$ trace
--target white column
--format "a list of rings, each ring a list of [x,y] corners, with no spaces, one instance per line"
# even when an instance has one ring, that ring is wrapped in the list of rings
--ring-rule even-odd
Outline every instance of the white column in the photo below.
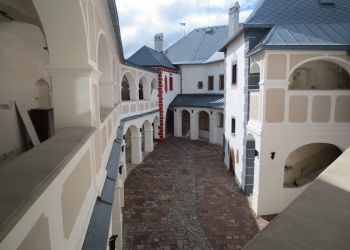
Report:
[[[47,67],[47,69],[51,77],[52,81],[53,100],[55,129],[56,133],[67,127],[86,126],[93,126],[93,118],[94,114],[93,99],[91,88],[93,82],[97,82],[100,76],[100,73],[92,69],[55,69]]]
[[[117,234],[118,236],[116,240],[116,249],[122,249],[122,222],[121,195],[121,189],[122,187],[119,178],[117,178],[116,187],[114,195],[114,198],[112,210],[112,235]]]
[[[107,82],[99,83],[99,97],[100,107],[114,107],[114,92],[113,88],[114,82],[112,81]]]
[[[131,136],[131,160],[132,164],[140,164],[142,161],[142,136],[143,135],[139,134],[135,136]]]
[[[216,126],[217,122],[217,118],[213,117],[210,117],[209,132],[209,142],[214,143],[216,142],[216,138],[217,124]]]
[[[190,116],[190,139],[195,140],[197,140],[199,137],[199,116],[191,113]]]
[[[182,114],[180,114],[176,113],[175,115],[174,113],[174,136],[177,137],[181,137],[182,135]]]
[[[145,134],[145,152],[152,152],[154,148],[153,139],[153,130],[152,128],[147,130],[146,129],[144,130]]]
[[[138,92],[139,88],[129,88],[130,92],[130,100],[134,100],[135,102],[135,100],[139,100]]]
[[[151,89],[149,88],[143,88],[143,96],[145,100],[150,100],[151,98]]]

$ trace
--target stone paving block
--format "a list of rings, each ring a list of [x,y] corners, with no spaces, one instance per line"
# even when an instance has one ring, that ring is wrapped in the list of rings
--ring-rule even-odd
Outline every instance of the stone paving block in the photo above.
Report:
[[[267,225],[269,219],[257,218],[251,208],[249,199],[241,192],[232,175],[228,170],[222,160],[222,146],[200,141],[194,141],[187,139],[170,137],[163,143],[157,144],[154,151],[128,176],[125,185],[125,205],[123,209],[123,235],[124,249],[241,249],[257,233]]]

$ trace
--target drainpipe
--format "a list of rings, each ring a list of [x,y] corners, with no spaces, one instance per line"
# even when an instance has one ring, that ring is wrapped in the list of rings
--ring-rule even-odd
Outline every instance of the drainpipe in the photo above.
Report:
[[[109,250],[115,250],[115,242],[118,236],[119,235],[112,235],[109,239]]]
[[[182,94],[182,70],[180,66],[179,70],[180,78],[180,94]]]

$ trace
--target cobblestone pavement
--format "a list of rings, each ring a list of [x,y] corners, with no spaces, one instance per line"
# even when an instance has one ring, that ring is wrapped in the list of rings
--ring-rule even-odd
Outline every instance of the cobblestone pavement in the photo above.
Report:
[[[202,141],[194,141],[187,139],[170,137],[163,143],[159,143],[151,154],[128,177],[125,184],[125,205],[123,211],[124,220],[123,229],[123,239],[124,249],[193,249],[197,250],[204,249],[240,249],[260,230],[266,226],[268,222],[261,218],[257,219],[250,207],[247,197],[241,193],[232,175],[227,169],[222,161],[222,147]]]

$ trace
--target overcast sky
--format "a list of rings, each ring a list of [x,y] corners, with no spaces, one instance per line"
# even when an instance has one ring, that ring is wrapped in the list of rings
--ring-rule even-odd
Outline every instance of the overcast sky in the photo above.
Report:
[[[163,33],[164,37],[164,50],[165,50],[184,36],[184,32],[187,34],[196,28],[228,24],[228,9],[236,1],[226,0],[116,0],[125,59],[128,58],[144,45],[154,49],[154,35],[157,33]],[[241,7],[240,12],[240,23],[245,20],[257,5],[258,0],[238,0]],[[181,23],[186,23],[186,26],[181,26]]]

